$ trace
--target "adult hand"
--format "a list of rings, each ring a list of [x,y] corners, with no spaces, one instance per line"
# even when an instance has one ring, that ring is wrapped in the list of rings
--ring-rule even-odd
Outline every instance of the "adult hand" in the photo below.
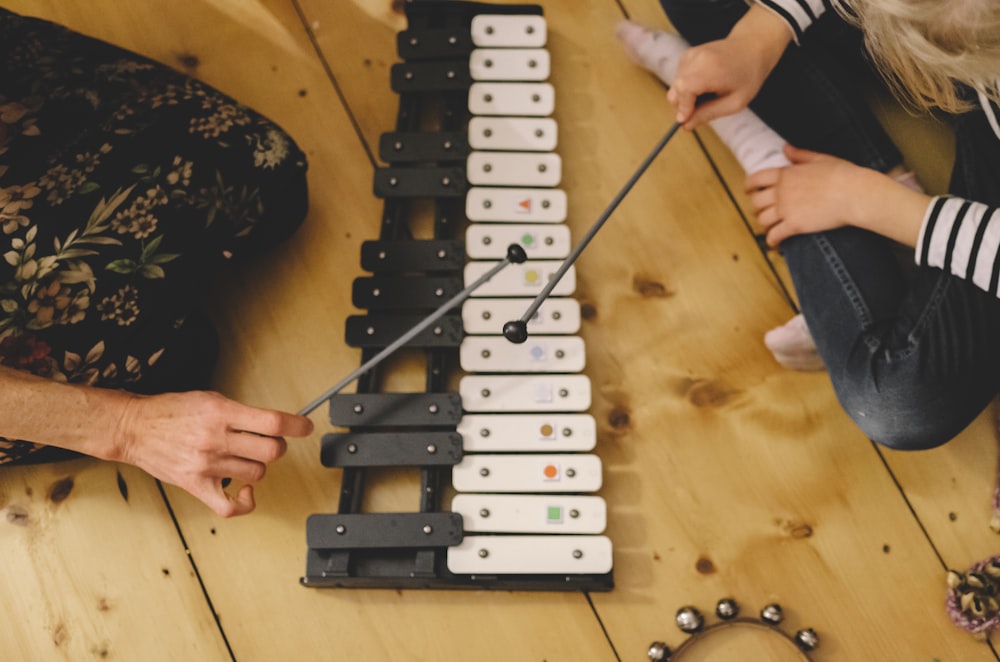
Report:
[[[758,5],[753,5],[735,26],[726,38],[690,48],[681,56],[676,77],[668,93],[668,100],[677,107],[677,121],[682,122],[686,128],[693,129],[711,120],[743,110],[756,95],[781,56],[791,39],[791,31],[787,24],[771,11]]]
[[[250,513],[255,507],[252,485],[263,479],[267,464],[280,458],[288,448],[284,436],[300,437],[310,434],[314,426],[308,418],[277,411],[252,408],[211,392],[187,392],[148,396],[134,396],[126,399],[115,437],[113,459],[138,466],[155,477],[186,490],[221,516],[228,517]],[[233,498],[223,490],[223,478],[231,478],[244,484]]]

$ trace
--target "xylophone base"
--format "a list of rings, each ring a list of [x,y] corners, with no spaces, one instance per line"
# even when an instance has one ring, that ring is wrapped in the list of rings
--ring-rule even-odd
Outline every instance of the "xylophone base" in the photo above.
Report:
[[[614,588],[613,574],[588,575],[457,575],[449,572],[445,566],[447,549],[397,550],[353,550],[348,553],[337,550],[321,550],[309,549],[307,553],[306,575],[299,580],[303,586],[318,588],[442,589],[475,589],[490,590],[607,592]]]

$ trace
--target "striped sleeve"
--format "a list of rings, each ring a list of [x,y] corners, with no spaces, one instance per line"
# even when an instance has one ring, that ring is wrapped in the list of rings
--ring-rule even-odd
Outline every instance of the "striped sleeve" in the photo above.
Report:
[[[830,0],[756,0],[759,4],[772,11],[789,25],[793,33],[796,43],[798,43],[804,31],[824,13],[827,9],[831,9]]]
[[[941,196],[934,199],[928,208],[919,233],[915,253],[916,264],[940,268],[964,279],[972,281],[976,286],[997,297],[1000,278],[1000,211],[995,207],[954,197]]]

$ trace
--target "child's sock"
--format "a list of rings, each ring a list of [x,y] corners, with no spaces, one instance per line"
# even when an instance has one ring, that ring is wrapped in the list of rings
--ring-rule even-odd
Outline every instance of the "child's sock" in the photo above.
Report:
[[[786,323],[767,332],[764,337],[764,343],[771,352],[778,363],[787,368],[802,371],[816,371],[826,369],[818,352],[817,348],[802,315],[798,314]]]
[[[786,142],[750,110],[746,109],[733,115],[713,120],[709,123],[720,138],[730,149],[748,175],[764,169],[790,165],[782,150]],[[680,37],[668,32],[653,30],[629,21],[622,21],[617,25],[616,34],[626,53],[632,61],[650,71],[669,86],[675,78],[681,54],[690,46]]]

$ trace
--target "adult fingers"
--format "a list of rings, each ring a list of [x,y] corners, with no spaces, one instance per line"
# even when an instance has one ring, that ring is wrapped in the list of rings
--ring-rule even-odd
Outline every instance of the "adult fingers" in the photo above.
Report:
[[[252,408],[233,401],[233,408],[232,417],[229,425],[230,429],[271,437],[305,437],[313,431],[313,423],[308,418],[276,410]]]
[[[213,465],[211,472],[215,477],[226,477],[242,483],[251,484],[260,482],[266,475],[266,463],[236,457],[219,458]]]
[[[242,486],[235,496],[228,495],[217,481],[206,482],[199,490],[190,490],[193,495],[204,503],[218,515],[227,518],[247,514],[255,510],[255,503],[252,486],[248,485]]]
[[[263,463],[269,463],[277,460],[283,456],[287,450],[287,442],[281,437],[264,436],[243,431],[232,431],[227,434],[227,449],[230,454],[239,457],[257,461]]]

